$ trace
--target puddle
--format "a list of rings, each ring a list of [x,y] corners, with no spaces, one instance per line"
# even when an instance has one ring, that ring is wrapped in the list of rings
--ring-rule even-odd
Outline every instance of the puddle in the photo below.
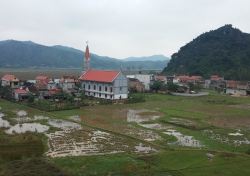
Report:
[[[78,115],[74,115],[74,116],[67,117],[70,119],[76,121],[81,121],[80,117]]]
[[[171,135],[175,136],[178,140],[179,141],[172,143],[168,143],[171,145],[179,145],[183,146],[196,147],[200,147],[202,146],[199,141],[194,139],[193,136],[188,136],[184,135],[179,132],[176,132],[176,130],[167,130],[167,132],[162,132],[165,134]]]
[[[156,133],[150,130],[147,130],[141,129],[137,127],[131,126],[133,125],[128,125],[128,129],[127,127],[124,131],[125,134],[138,138],[139,138],[143,140],[149,140],[147,139],[154,140],[162,140],[162,137],[160,136]]]
[[[27,117],[18,117],[16,118],[12,118],[16,121],[19,122],[27,122],[33,120],[31,118]]]
[[[53,126],[56,127],[63,129],[80,129],[83,127],[79,124],[75,123],[59,119],[51,119],[53,120],[49,120],[48,123]]]
[[[158,113],[156,111],[152,111],[144,109],[137,110],[129,109],[127,113],[127,121],[130,122],[134,121],[135,122],[139,123],[144,121],[155,120],[161,116],[155,116],[157,115],[153,116],[145,115],[144,117],[140,115],[137,114],[141,113],[152,112]]]
[[[23,110],[19,110],[21,111],[17,112],[17,115],[20,116],[26,116],[27,114],[27,112]]]
[[[50,117],[36,115],[34,116],[34,120],[48,120],[49,118]]]
[[[26,117],[18,117],[13,119],[16,120],[18,122],[26,122],[36,120],[48,120],[49,118],[50,117],[42,116],[35,115],[34,118]]]
[[[155,153],[158,151],[156,149],[152,148],[149,146],[143,146],[143,144],[141,143],[137,146],[135,146],[136,152],[151,153]]]
[[[207,156],[210,157],[214,157],[214,155],[210,153],[206,153]]]
[[[10,125],[8,121],[7,120],[3,120],[2,118],[4,115],[5,114],[0,113],[0,128],[3,127],[10,127]]]
[[[25,123],[21,124],[16,124],[15,126],[11,126],[8,130],[4,131],[8,134],[19,133],[24,133],[28,131],[33,132],[37,132],[41,133],[46,131],[50,128],[48,126],[39,124],[40,123]]]
[[[234,136],[242,136],[244,134],[239,133],[240,131],[239,129],[238,132],[234,133],[228,133],[229,135]]]
[[[232,139],[227,136],[224,136],[220,134],[216,134],[211,130],[203,130],[202,134],[208,136],[210,136],[210,139],[216,140],[221,142],[224,143],[228,143],[230,145],[234,145],[236,147],[243,145],[249,145],[250,143],[249,139],[245,137],[242,136],[244,135],[240,133],[239,134],[240,130],[238,132],[234,133],[228,133],[228,135],[232,136],[236,136],[231,138],[234,138]],[[235,140],[235,137],[237,137],[239,138]]]
[[[145,127],[145,128],[156,129],[160,130],[163,129],[168,129],[172,127],[168,126],[170,127],[167,126],[164,126],[160,124],[156,123],[150,124],[143,124],[139,123],[139,125]]]

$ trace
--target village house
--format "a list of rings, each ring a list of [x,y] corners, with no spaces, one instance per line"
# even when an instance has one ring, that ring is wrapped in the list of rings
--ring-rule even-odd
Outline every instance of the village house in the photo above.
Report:
[[[136,74],[135,73],[135,78],[139,80],[141,82],[143,82],[141,83],[145,86],[145,90],[149,91],[150,90],[150,86],[154,84],[155,80],[155,76],[153,75]]]
[[[76,84],[81,82],[77,78],[73,76],[62,76],[59,81],[59,87],[63,89],[62,90],[68,93],[72,93],[77,92],[76,88]]]
[[[203,80],[201,76],[175,76],[173,80],[173,83],[181,83],[186,85],[191,82],[192,83],[202,82]]]
[[[134,78],[128,78],[128,87],[134,89],[138,92],[143,92],[145,89],[145,85],[141,83],[138,79]]]
[[[20,86],[19,80],[16,76],[12,75],[5,74],[7,75],[3,76],[1,80],[2,80],[2,84],[0,85],[5,86],[10,86],[10,88],[15,89],[19,88]]]
[[[28,98],[30,95],[30,93],[25,90],[21,89],[13,89],[12,93],[12,97],[17,100],[23,100],[28,99]]]
[[[250,82],[244,81],[243,81],[227,80],[226,89],[226,93],[231,94],[247,95],[249,95]]]
[[[167,77],[165,76],[155,76],[155,80],[158,81],[162,82],[163,84],[167,84],[168,80],[167,82]]]
[[[225,82],[224,77],[220,77],[217,75],[211,75],[210,79],[209,80],[205,80],[204,88],[209,89],[213,89],[211,90],[218,89],[222,89],[226,87],[226,80]]]
[[[46,83],[52,80],[50,77],[44,76],[37,76],[35,79],[36,83],[42,82]]]

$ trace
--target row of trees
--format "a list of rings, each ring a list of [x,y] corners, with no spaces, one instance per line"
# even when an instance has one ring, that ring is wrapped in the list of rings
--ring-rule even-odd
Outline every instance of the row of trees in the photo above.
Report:
[[[177,90],[180,86],[176,84],[165,84],[160,81],[157,80],[157,82],[156,80],[152,86],[150,86],[151,89],[156,91],[157,92],[159,90],[167,90],[171,92],[176,92]],[[194,84],[195,83],[189,82],[188,85],[189,90],[198,92],[201,91],[202,87],[200,83],[198,82]]]

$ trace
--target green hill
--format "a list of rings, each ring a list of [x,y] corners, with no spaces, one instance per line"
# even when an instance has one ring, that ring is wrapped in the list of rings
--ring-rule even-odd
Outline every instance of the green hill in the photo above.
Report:
[[[189,43],[182,47],[181,47],[179,51],[171,56],[171,59],[166,68],[162,72],[167,73],[193,75],[200,75],[206,78],[209,78],[211,74],[217,74],[223,76],[227,79],[250,80],[250,74],[249,76],[250,66],[250,34],[244,33],[237,29],[232,27],[232,25],[226,25],[219,28],[202,34]]]
[[[57,45],[51,47],[38,44],[31,41],[23,41],[7,40],[5,41],[0,41],[0,68],[29,68],[33,67],[64,68],[81,68],[83,62],[84,56],[84,52],[73,48],[64,46]],[[92,67],[94,69],[120,69],[121,66],[126,69],[126,68],[130,68],[139,69],[137,68],[146,69],[163,69],[167,65],[168,61],[136,61],[124,62],[121,60],[104,56],[100,56],[91,53],[90,56]]]

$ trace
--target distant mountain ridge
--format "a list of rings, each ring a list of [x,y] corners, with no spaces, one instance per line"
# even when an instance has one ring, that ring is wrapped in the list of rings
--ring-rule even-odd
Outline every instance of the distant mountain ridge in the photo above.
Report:
[[[237,29],[232,27],[232,25],[226,25],[214,30],[204,33],[200,35],[184,46],[180,48],[178,52],[173,54],[170,61],[163,71],[166,74],[176,74],[195,75],[199,75],[208,78],[213,74],[226,77],[224,79],[246,80],[250,80],[250,39],[250,34],[244,33]]]
[[[35,43],[31,41],[23,41],[8,40],[4,41],[0,41],[0,67],[5,68],[24,68],[37,67],[72,68],[81,68],[83,62],[84,56],[84,52],[73,48],[59,45],[53,46],[46,46]],[[121,60],[104,56],[100,56],[91,53],[90,55],[92,68],[95,69],[114,69],[119,70],[122,66],[125,70],[126,68],[133,69],[163,69],[167,65],[168,61],[146,61],[124,62]]]
[[[129,57],[121,60],[124,61],[162,61],[169,60],[171,59],[163,55],[154,55],[152,56],[137,57]]]

